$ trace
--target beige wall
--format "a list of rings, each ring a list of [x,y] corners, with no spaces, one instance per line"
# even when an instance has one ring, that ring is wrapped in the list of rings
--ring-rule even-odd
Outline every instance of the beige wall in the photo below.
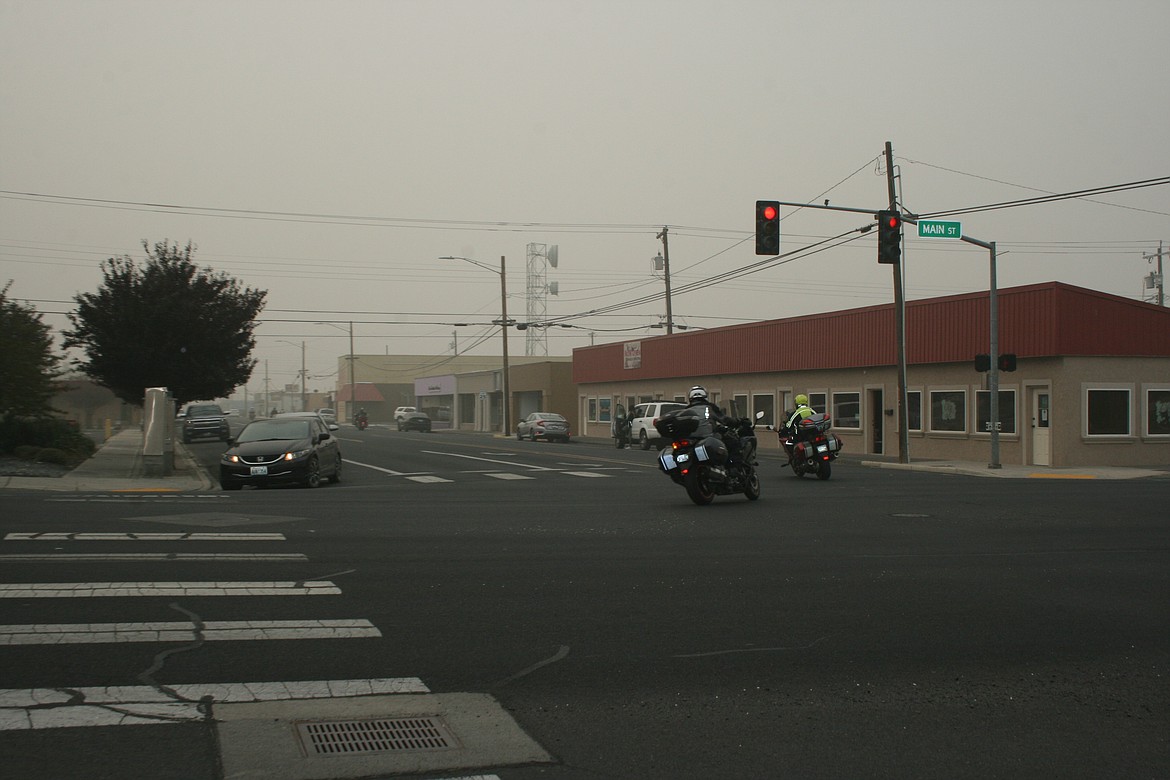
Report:
[[[1102,465],[1137,466],[1170,465],[1170,436],[1145,436],[1146,391],[1158,387],[1170,389],[1170,358],[1121,358],[1066,357],[1020,360],[1018,371],[999,373],[1000,391],[1015,390],[1016,432],[1000,434],[1000,462],[1004,464],[1030,464],[1035,460],[1029,389],[1048,388],[1051,393],[1050,466],[1059,467]],[[774,394],[778,413],[789,406],[795,393],[859,393],[861,409],[860,425],[856,430],[834,426],[834,432],[843,440],[846,454],[871,455],[875,453],[874,415],[870,407],[870,391],[881,390],[885,409],[896,409],[897,375],[893,367],[878,368],[716,376],[678,380],[600,383],[579,386],[577,407],[584,435],[609,437],[609,422],[585,421],[589,398],[609,397],[617,403],[629,396],[671,399],[684,394],[692,384],[703,384],[725,409],[734,395]],[[991,435],[974,431],[976,391],[987,389],[987,375],[975,372],[971,363],[910,366],[907,371],[907,390],[922,392],[923,430],[908,431],[910,460],[955,460],[991,462]],[[1085,403],[1087,388],[1131,389],[1130,434],[1126,436],[1086,436]],[[966,403],[963,432],[931,431],[931,393],[961,391]],[[898,457],[897,415],[881,415],[882,455]],[[758,432],[761,449],[778,449],[777,436],[764,430]]]

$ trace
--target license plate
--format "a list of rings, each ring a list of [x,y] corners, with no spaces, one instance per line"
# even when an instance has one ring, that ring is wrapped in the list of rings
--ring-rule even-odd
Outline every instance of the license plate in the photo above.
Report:
[[[828,446],[826,445],[820,445],[816,448],[818,453],[823,453],[828,452]]]
[[[268,474],[268,470],[267,466],[252,466],[250,469],[250,476],[265,476]]]
[[[690,457],[688,453],[683,453],[678,455],[676,459],[678,463],[685,463],[689,461]]]

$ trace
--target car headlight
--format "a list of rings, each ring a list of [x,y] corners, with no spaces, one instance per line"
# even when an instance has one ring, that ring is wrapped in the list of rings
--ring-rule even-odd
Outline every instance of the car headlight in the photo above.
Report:
[[[291,461],[307,457],[312,451],[312,447],[301,449],[302,450],[286,452],[282,459],[286,461]]]
[[[236,463],[240,462],[239,456],[235,454],[229,454],[225,453],[222,457],[221,462],[228,463]]]

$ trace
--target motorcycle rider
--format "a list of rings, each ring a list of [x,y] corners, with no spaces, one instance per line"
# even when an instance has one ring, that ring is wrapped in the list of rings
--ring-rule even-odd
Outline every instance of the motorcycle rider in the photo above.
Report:
[[[360,407],[355,417],[355,423],[360,427],[367,419],[367,413],[363,406],[361,409]]]
[[[802,393],[795,396],[796,409],[792,412],[784,426],[786,433],[786,438],[783,445],[791,462],[791,459],[799,422],[816,414],[815,410],[810,407],[808,396]]]
[[[708,418],[734,432],[738,428],[739,420],[723,413],[719,406],[709,400],[706,389],[701,386],[693,386],[688,392],[688,408],[703,407]],[[732,435],[720,436],[728,448],[729,459],[734,460],[739,450],[738,438],[733,432]]]

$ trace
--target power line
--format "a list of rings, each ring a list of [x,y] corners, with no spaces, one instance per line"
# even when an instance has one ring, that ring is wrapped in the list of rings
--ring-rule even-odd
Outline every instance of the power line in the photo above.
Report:
[[[967,214],[1061,201],[1071,199],[1085,198],[1090,196],[1170,184],[1170,177],[1159,178],[1093,188],[1071,192],[1051,194],[1032,198],[988,204],[979,206],[919,214],[914,216],[920,219],[931,219],[940,217]]]

